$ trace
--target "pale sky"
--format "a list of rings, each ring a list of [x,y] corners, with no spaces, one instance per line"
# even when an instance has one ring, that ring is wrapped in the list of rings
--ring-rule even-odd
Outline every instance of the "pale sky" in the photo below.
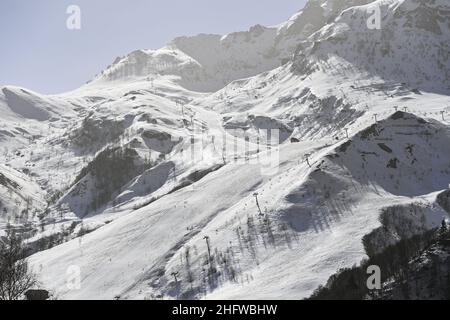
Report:
[[[0,86],[13,85],[24,87],[42,93],[58,93],[74,89],[91,79],[108,65],[118,56],[122,56],[136,49],[156,49],[163,46],[176,36],[210,33],[226,34],[230,32],[246,30],[256,24],[275,25],[285,21],[304,6],[305,0],[71,0],[0,0]],[[70,30],[65,26],[68,16],[66,12],[68,5],[78,5],[81,9],[81,30]]]

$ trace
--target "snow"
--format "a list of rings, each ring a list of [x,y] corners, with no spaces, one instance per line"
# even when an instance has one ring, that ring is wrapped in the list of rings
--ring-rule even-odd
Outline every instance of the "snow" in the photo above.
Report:
[[[33,254],[29,259],[43,286],[61,299],[244,299],[305,299],[341,267],[349,267],[367,257],[361,239],[381,227],[380,216],[388,207],[419,230],[434,228],[448,213],[436,201],[436,197],[450,186],[450,149],[448,63],[444,54],[450,32],[434,33],[406,22],[418,11],[428,9],[438,17],[449,8],[444,1],[420,5],[414,0],[380,0],[368,5],[369,1],[312,1],[287,22],[275,27],[256,26],[245,32],[177,38],[163,49],[139,50],[118,59],[94,80],[74,91],[51,97],[11,87],[0,90],[1,129],[0,134],[0,182],[2,174],[22,188],[11,188],[10,181],[0,186],[0,201],[14,211],[16,198],[33,197],[36,213],[27,227],[32,228],[28,243],[38,246],[39,240],[63,235],[62,240]],[[381,5],[387,16],[382,34],[366,29],[364,16],[369,5]],[[102,164],[105,154],[117,149],[130,152],[128,172]],[[81,288],[75,291],[66,286],[72,265],[81,268]],[[266,144],[265,130],[279,129],[280,145]],[[382,234],[378,245],[410,235],[412,231],[399,234]],[[213,261],[208,260],[205,236],[209,237]],[[121,152],[117,158],[106,158],[107,163],[123,161]],[[0,228],[4,227],[10,215],[0,219]],[[22,201],[16,210],[22,211],[26,203]],[[424,208],[410,215],[410,208]],[[171,276],[178,271],[178,282]],[[291,144],[291,137],[301,142]]]

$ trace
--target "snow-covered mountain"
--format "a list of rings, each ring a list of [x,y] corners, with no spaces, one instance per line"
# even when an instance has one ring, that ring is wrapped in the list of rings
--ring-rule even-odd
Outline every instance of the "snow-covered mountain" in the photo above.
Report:
[[[178,38],[162,49],[137,51],[120,58],[89,83],[72,92],[46,97],[21,88],[7,87],[0,89],[1,128],[0,133],[0,197],[1,223],[25,230],[32,264],[44,286],[62,299],[156,299],[265,298],[298,299],[307,297],[339,269],[358,263],[370,253],[381,251],[393,243],[438,226],[450,211],[436,198],[450,187],[449,19],[450,5],[446,0],[312,0],[288,21],[273,27],[256,26],[245,32],[224,35],[204,35]],[[81,268],[81,289],[66,286],[70,267]],[[381,30],[366,28],[375,5],[381,12]]]
[[[349,1],[333,0],[318,0],[308,2],[304,9],[299,12],[288,21],[277,26],[269,27],[258,25],[251,27],[249,31],[232,33],[227,35],[203,34],[191,37],[180,37],[175,39],[164,48],[156,50],[138,50],[123,58],[118,57],[113,64],[98,76],[94,81],[115,81],[139,77],[147,77],[151,81],[156,74],[173,76],[180,85],[191,90],[203,92],[209,92],[218,90],[234,80],[250,77],[273,69],[289,61],[292,54],[300,41],[304,40],[339,15],[343,9],[371,2],[371,0],[353,0]]]
[[[424,1],[419,0],[409,1],[386,0],[373,2],[369,5],[350,8],[341,13],[334,23],[327,25],[298,47],[293,70],[301,74],[307,74],[318,68],[337,70],[357,68],[359,72],[368,72],[373,76],[378,76],[387,81],[405,83],[410,87],[433,91],[448,93],[450,89],[450,46],[450,31],[448,2],[444,0]],[[381,17],[380,29],[369,29],[366,25],[369,18],[375,10],[379,10]]]

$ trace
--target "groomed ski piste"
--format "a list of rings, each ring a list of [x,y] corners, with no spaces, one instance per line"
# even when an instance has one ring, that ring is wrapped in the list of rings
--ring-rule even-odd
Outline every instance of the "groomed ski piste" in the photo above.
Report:
[[[256,26],[245,32],[226,35],[205,35],[178,38],[160,50],[140,50],[120,58],[90,82],[74,91],[49,97],[17,87],[0,87],[0,200],[0,229],[9,225],[26,235],[32,269],[39,275],[40,285],[58,299],[304,299],[340,269],[359,263],[367,256],[361,239],[381,227],[380,214],[387,210],[393,214],[392,227],[372,244],[381,251],[388,245],[438,226],[450,214],[436,202],[437,196],[450,188],[450,56],[450,7],[447,1],[392,0],[356,1],[310,0],[305,8],[285,23],[272,27]],[[366,22],[374,5],[382,10],[381,30],[367,29]],[[79,271],[79,287],[70,282]]]

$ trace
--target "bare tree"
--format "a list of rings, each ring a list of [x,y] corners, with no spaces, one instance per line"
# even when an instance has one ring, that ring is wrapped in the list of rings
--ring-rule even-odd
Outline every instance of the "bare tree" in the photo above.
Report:
[[[25,258],[25,249],[21,238],[14,233],[13,230],[7,230],[7,235],[0,240],[0,300],[18,300],[30,289],[36,284],[35,276],[29,269],[28,262]]]

